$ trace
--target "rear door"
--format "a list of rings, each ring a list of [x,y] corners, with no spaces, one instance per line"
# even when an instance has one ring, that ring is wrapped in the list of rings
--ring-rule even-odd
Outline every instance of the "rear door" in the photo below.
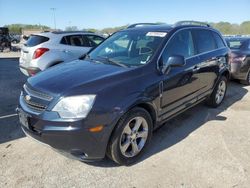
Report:
[[[72,59],[75,59],[88,52],[91,48],[90,44],[89,44],[88,40],[85,36],[81,34],[76,34],[78,35],[69,35],[65,36],[62,38],[60,43],[64,45],[63,50],[63,52],[72,56]]]
[[[205,95],[212,90],[213,87],[218,76],[220,67],[219,68],[220,62],[225,62],[225,57],[223,57],[222,52],[224,50],[225,46],[224,42],[222,40],[221,42],[217,41],[215,37],[217,37],[214,32],[210,30],[206,29],[194,29],[192,30],[195,44],[196,51],[196,55],[198,55],[200,62],[197,66],[198,66],[200,77],[200,82],[202,90],[200,94]]]
[[[34,52],[37,48],[37,46],[50,40],[49,39],[49,38],[44,36],[38,35],[31,35],[24,45],[23,46],[21,50],[20,63],[21,66],[28,67],[31,60],[32,60]]]

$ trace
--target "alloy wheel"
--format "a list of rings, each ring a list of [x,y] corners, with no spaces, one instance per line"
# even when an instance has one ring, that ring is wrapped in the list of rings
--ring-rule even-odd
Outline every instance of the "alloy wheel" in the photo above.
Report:
[[[220,104],[222,101],[225,95],[226,89],[226,82],[223,80],[222,79],[218,86],[215,98],[216,104]]]
[[[128,122],[124,128],[120,139],[120,150],[123,156],[124,155],[126,157],[133,157],[140,153],[140,152],[143,148],[144,147],[148,137],[148,124],[146,120],[142,117],[135,117]]]

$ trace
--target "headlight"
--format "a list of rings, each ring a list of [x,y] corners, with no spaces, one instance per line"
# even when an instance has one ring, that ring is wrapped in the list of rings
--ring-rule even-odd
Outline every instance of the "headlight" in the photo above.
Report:
[[[80,96],[76,96],[66,97],[60,100],[55,106],[52,110],[53,111],[58,112],[61,118],[85,118],[88,114],[92,107],[95,99],[95,95],[84,95]]]

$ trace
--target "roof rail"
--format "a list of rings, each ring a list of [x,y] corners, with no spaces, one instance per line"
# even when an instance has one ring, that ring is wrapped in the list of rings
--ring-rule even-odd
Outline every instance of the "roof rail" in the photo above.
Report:
[[[85,33],[83,34],[88,33],[93,33],[95,32],[87,31],[79,31],[75,30],[77,31],[53,31],[50,33],[57,34],[65,34],[70,33],[68,34],[73,33]]]
[[[187,21],[180,21],[175,23],[174,26],[190,25],[194,25],[201,26],[212,27],[210,25],[204,22],[195,21],[189,20],[185,20]]]
[[[136,24],[132,24],[127,27],[127,28],[131,28],[145,26],[155,25],[159,25],[162,23],[134,23]]]

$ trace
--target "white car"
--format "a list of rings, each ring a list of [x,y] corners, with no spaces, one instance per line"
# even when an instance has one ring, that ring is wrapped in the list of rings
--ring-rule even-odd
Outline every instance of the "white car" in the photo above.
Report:
[[[58,64],[64,62],[68,62],[76,59],[82,56],[88,52],[91,48],[95,47],[105,39],[98,35],[92,33],[84,32],[75,32],[59,31],[54,32],[45,32],[37,34],[31,35],[23,46],[21,50],[21,55],[19,61],[19,65],[21,72],[27,76],[34,76],[37,72],[42,71],[50,67]]]

